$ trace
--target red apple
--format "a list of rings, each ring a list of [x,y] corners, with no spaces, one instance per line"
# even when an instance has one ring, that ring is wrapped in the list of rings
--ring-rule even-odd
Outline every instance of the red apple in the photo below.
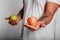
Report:
[[[27,20],[28,24],[32,26],[36,26],[38,23],[38,19],[35,17],[29,17]]]

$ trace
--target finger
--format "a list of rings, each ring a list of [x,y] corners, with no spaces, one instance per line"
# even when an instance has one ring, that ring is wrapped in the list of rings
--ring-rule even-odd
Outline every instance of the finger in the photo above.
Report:
[[[13,20],[14,24],[16,24],[18,23],[18,20],[15,20],[14,22]]]
[[[15,25],[17,24],[16,21],[13,21],[12,24]]]
[[[9,20],[9,22],[8,23],[12,25],[17,25],[18,22],[16,20],[12,21],[14,20]]]
[[[15,20],[13,21],[12,22],[13,25],[17,25],[18,21]]]
[[[12,24],[15,24],[16,22],[17,21],[12,21]]]
[[[14,25],[16,25],[16,22],[13,22]]]
[[[10,22],[9,20],[10,24],[14,25],[14,22],[10,20]]]
[[[42,22],[44,21],[40,21],[38,24],[38,26],[43,27],[47,26]]]
[[[40,25],[45,28],[47,26],[44,24],[44,23]]]
[[[10,23],[13,24],[12,20]]]
[[[36,27],[29,25],[26,23],[25,22],[24,26],[33,31],[37,30],[36,29]]]
[[[14,23],[17,25],[18,23],[19,22]]]
[[[11,22],[9,23],[12,25],[17,25],[15,23]]]
[[[15,24],[15,21],[12,21],[12,24]]]
[[[26,24],[28,23],[23,23],[23,25],[27,27],[31,27],[31,25]]]
[[[25,25],[24,27],[25,27],[30,30],[32,31],[36,31],[30,27],[29,27]]]
[[[11,21],[9,21],[7,22],[11,25],[13,25]]]
[[[37,26],[35,26],[41,28],[41,22],[38,22]]]
[[[14,25],[9,21],[8,23],[11,25]]]

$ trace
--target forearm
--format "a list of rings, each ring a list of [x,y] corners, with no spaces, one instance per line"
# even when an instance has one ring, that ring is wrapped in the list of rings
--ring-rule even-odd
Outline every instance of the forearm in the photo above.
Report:
[[[43,15],[39,20],[39,21],[43,21],[45,23],[43,24],[47,24],[46,25],[50,23],[50,22],[53,18],[53,17],[59,6],[58,4],[53,3],[49,2],[51,3],[47,3],[45,7],[45,10]]]
[[[39,20],[39,21],[43,21],[45,25],[49,24],[51,20],[52,20],[54,15],[53,16],[51,15],[46,15],[44,14]]]
[[[24,6],[19,12],[17,15],[18,16],[22,17],[21,18],[22,20],[23,16],[24,12],[23,14],[24,10]]]

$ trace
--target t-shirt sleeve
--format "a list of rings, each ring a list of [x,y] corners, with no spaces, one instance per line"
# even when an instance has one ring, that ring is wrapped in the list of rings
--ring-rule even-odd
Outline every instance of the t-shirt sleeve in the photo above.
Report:
[[[57,4],[60,5],[60,0],[47,0],[47,2],[52,2]]]

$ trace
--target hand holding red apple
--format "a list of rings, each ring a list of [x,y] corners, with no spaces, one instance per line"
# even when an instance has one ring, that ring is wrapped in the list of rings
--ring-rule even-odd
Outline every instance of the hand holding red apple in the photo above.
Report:
[[[30,17],[27,19],[27,23],[24,23],[24,26],[30,30],[35,31],[42,27],[45,27],[46,26],[43,21],[37,21],[39,20],[35,17]]]

